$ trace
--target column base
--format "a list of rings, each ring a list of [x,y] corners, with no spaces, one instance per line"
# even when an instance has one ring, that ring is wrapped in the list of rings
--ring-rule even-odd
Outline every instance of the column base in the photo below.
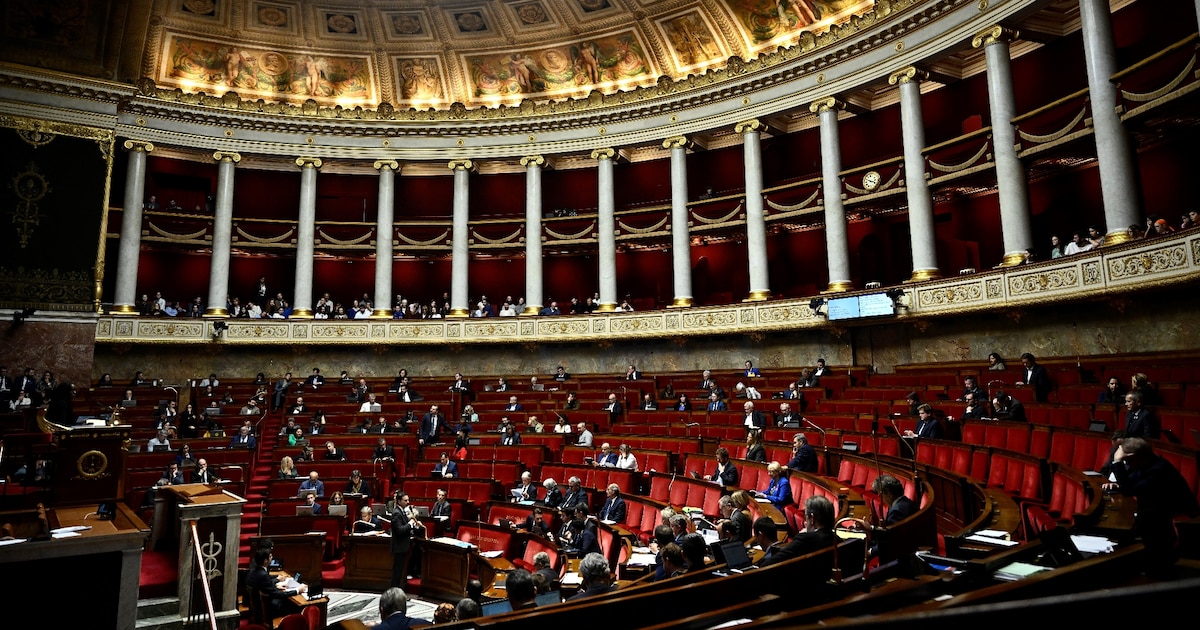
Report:
[[[673,301],[667,308],[686,308],[694,306],[694,299],[691,297],[676,297]]]
[[[227,308],[220,307],[222,308],[210,308],[206,309],[203,315],[206,318],[227,318],[229,315]]]
[[[828,285],[827,289],[821,292],[822,294],[833,293],[843,293],[851,290],[854,288],[852,283],[848,281],[831,281]]]
[[[520,315],[529,316],[534,316],[538,315],[542,307],[541,305],[526,305]]]
[[[294,308],[290,316],[291,319],[313,319],[313,310],[305,308],[304,309],[298,308]]]
[[[1026,252],[1012,252],[1006,254],[1001,262],[997,267],[999,268],[1014,267],[1025,263],[1026,257]]]
[[[920,282],[928,280],[933,280],[942,278],[942,275],[939,269],[933,268],[935,269],[926,269],[914,270],[911,277],[904,282],[911,283]]]
[[[602,303],[594,310],[597,312],[603,312],[607,313],[612,312],[616,312],[617,308],[617,303]]]
[[[133,305],[114,305],[113,309],[109,313],[113,315],[137,315],[138,313]]]
[[[771,298],[772,295],[770,291],[751,291],[746,298],[741,301],[744,302],[758,302],[765,301]]]
[[[1106,234],[1104,239],[1103,246],[1107,246],[1121,244],[1128,242],[1132,240],[1127,230],[1119,230],[1117,231]]]
[[[452,308],[446,316],[448,318],[468,318],[470,313],[468,309],[462,308]]]
[[[369,319],[392,319],[392,311],[389,309],[375,309],[371,315]]]

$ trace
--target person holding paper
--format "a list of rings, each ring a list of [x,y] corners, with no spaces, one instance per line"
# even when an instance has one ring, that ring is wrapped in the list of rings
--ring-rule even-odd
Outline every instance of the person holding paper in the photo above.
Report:
[[[360,519],[355,522],[352,527],[352,533],[357,534],[380,532],[383,527],[383,521],[379,517],[374,515],[370,506],[364,505],[360,510]]]
[[[766,499],[772,503],[777,509],[781,510],[792,501],[789,478],[784,473],[785,469],[777,462],[773,461],[767,466],[770,479],[768,486],[765,490],[755,493],[758,497]]]

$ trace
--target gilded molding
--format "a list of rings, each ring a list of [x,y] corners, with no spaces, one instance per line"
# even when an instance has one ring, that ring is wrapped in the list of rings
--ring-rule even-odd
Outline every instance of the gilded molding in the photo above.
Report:
[[[154,150],[154,146],[151,142],[138,140],[129,139],[124,142],[123,145],[126,150],[149,153]]]
[[[766,127],[758,118],[737,123],[734,128],[735,133],[742,135],[753,132],[760,132]]]
[[[373,169],[381,171],[386,169],[397,173],[400,169],[399,163],[395,160],[376,160],[373,164]]]
[[[590,155],[592,159],[597,160],[605,159],[612,160],[616,155],[615,149],[606,147],[604,148],[598,148],[593,150]]]
[[[913,66],[909,66],[889,74],[888,81],[890,85],[897,85],[912,82],[919,83],[928,80],[928,73]]]
[[[846,104],[834,97],[830,96],[814,101],[809,107],[810,112],[818,114],[828,111],[835,111],[845,109]]]
[[[453,171],[465,170],[466,171],[473,171],[476,166],[472,160],[468,159],[459,159],[448,161],[447,168]]]
[[[1000,25],[993,25],[977,33],[973,38],[971,44],[973,48],[979,48],[999,42],[1011,42],[1019,38],[1019,32]]]
[[[544,167],[546,163],[545,157],[541,155],[531,155],[520,158],[520,163],[522,167],[528,168],[531,164],[538,167]]]
[[[213,153],[213,159],[219,162],[230,162],[236,164],[240,162],[242,158],[240,154],[236,152],[226,151],[218,151]]]
[[[674,136],[666,139],[662,142],[662,146],[664,149],[687,148],[689,144],[688,139],[684,136],[680,135],[678,136]]]
[[[323,163],[321,159],[316,157],[299,157],[295,159],[295,163],[298,167],[305,168],[314,168],[318,169],[322,167]]]

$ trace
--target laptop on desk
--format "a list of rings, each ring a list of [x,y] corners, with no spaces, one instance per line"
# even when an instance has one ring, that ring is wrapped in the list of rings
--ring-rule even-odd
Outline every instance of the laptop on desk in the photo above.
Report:
[[[346,516],[348,512],[348,505],[332,505],[328,507],[328,514],[331,516]]]
[[[375,403],[370,406],[370,411],[373,413],[378,413],[382,412],[382,408],[381,403]]]
[[[716,562],[726,564],[729,569],[736,569],[740,570],[751,566],[751,562],[743,543],[736,541],[717,542],[711,543],[710,548]]]
[[[295,516],[313,516],[313,507],[309,505],[302,505],[300,506],[296,506],[295,511]],[[335,505],[330,507],[336,507]]]

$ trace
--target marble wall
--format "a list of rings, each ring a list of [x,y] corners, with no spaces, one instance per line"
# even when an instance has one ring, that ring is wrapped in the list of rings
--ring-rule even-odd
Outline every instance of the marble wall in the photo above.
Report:
[[[109,371],[120,382],[140,369],[171,384],[215,372],[225,376],[250,377],[261,371],[273,378],[288,370],[301,376],[318,367],[330,377],[341,372],[387,377],[406,367],[413,376],[448,376],[459,370],[470,377],[481,375],[550,375],[560,363],[571,373],[622,373],[631,362],[647,373],[739,368],[748,358],[766,372],[781,366],[811,365],[821,356],[833,365],[870,365],[880,372],[891,372],[900,363],[983,361],[993,350],[1015,362],[1021,353],[1030,352],[1043,358],[1200,349],[1200,329],[1193,325],[1198,300],[1194,295],[1174,290],[1078,303],[876,325],[782,333],[670,338],[624,342],[616,339],[599,343],[460,345],[417,348],[371,345],[355,348],[292,345],[255,348],[229,346],[97,345],[92,378]]]
[[[95,323],[86,319],[75,321],[64,321],[60,319],[38,319],[36,317],[17,325],[10,316],[0,321],[0,365],[8,367],[10,377],[16,378],[28,367],[32,367],[40,379],[43,370],[50,370],[59,381],[66,380],[76,383],[89,383],[93,378],[93,352],[95,348]],[[105,348],[111,353],[113,348]]]

